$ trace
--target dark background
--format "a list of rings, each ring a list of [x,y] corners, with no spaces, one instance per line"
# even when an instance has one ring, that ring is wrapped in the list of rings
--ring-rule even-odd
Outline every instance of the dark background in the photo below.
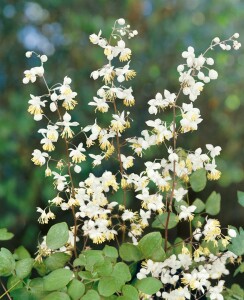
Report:
[[[36,133],[40,125],[34,122],[31,116],[27,113],[29,94],[42,94],[45,88],[40,84],[26,86],[22,84],[23,70],[30,68],[24,54],[28,50],[35,50],[50,56],[46,66],[48,82],[52,83],[61,82],[66,75],[73,79],[72,87],[78,94],[79,105],[74,112],[75,117],[82,125],[93,124],[95,119],[93,111],[87,104],[92,99],[101,83],[90,79],[90,73],[104,64],[104,56],[101,49],[90,44],[89,35],[102,29],[105,36],[109,34],[115,19],[122,17],[129,21],[132,28],[138,30],[139,35],[129,43],[133,53],[131,67],[137,71],[138,76],[131,82],[137,104],[132,114],[135,126],[130,132],[132,136],[138,134],[137,128],[150,117],[147,113],[147,101],[166,88],[175,93],[179,88],[176,68],[182,61],[181,54],[190,44],[200,53],[205,50],[216,35],[224,40],[236,32],[240,32],[240,41],[244,46],[244,2],[236,0],[224,0],[208,1],[195,0],[175,1],[125,0],[121,1],[109,0],[76,0],[8,1],[0,0],[0,158],[0,227],[6,227],[15,234],[15,238],[7,245],[13,249],[23,243],[30,251],[35,252],[39,231],[45,232],[48,226],[39,226],[37,219],[36,206],[45,207],[52,196],[52,181],[44,179],[44,169],[35,167],[30,159],[32,151],[39,146],[40,135]],[[204,121],[199,125],[199,131],[192,134],[185,134],[181,146],[188,149],[204,148],[206,143],[221,145],[223,152],[217,163],[223,175],[218,182],[210,182],[205,190],[198,197],[205,200],[213,189],[222,194],[222,209],[219,217],[223,226],[230,224],[237,226],[243,225],[243,210],[237,203],[236,190],[244,190],[244,130],[243,118],[244,114],[243,81],[244,52],[242,48],[237,52],[214,51],[211,56],[216,60],[215,68],[219,74],[219,79],[208,84],[195,105],[200,108]],[[84,168],[85,175],[92,170],[87,164]],[[147,157],[154,156],[152,152]]]

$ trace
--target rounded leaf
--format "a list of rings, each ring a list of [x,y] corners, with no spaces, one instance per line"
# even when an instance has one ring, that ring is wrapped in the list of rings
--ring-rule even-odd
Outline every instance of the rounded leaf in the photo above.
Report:
[[[10,240],[14,235],[12,233],[8,232],[6,228],[1,228],[0,231],[0,241]]]
[[[194,212],[194,213],[198,213],[202,212],[205,208],[205,205],[203,201],[198,198],[191,204],[197,207],[196,208]]]
[[[147,258],[151,258],[155,252],[156,251],[161,247],[162,243],[162,237],[160,233],[158,232],[152,232],[146,235],[139,241],[138,246],[142,253],[143,253],[143,257],[149,259]]]
[[[137,300],[139,299],[139,295],[137,289],[134,287],[130,285],[124,285],[122,288],[122,292],[124,297],[128,300]]]
[[[27,258],[20,260],[16,262],[16,268],[15,266],[16,275],[18,278],[23,279],[27,277],[31,272],[33,266],[34,260],[35,259],[30,258]]]
[[[156,217],[153,223],[152,222],[152,227],[155,228],[164,229],[166,228],[166,224],[168,215],[168,213],[163,213],[157,216]],[[179,219],[177,215],[172,212],[170,214],[168,225],[168,229],[172,229],[172,228],[176,227],[179,221]]]
[[[58,249],[65,245],[67,243],[69,236],[69,232],[67,224],[68,223],[62,222],[54,225],[50,228],[47,234],[46,241],[47,247],[53,250]]]
[[[206,213],[210,215],[216,215],[220,212],[220,208],[221,198],[220,194],[213,191],[208,198],[206,202]]]
[[[141,260],[143,257],[143,256],[140,250],[137,246],[130,243],[123,243],[119,249],[119,253],[121,258],[125,261],[132,261],[136,262]]]
[[[198,169],[200,170],[196,170],[190,177],[190,183],[193,190],[193,191],[198,192],[202,191],[205,187],[207,182],[206,171],[205,169]]]
[[[116,277],[110,276],[105,277],[101,278],[98,284],[98,292],[103,296],[107,297],[112,295],[117,291],[119,287],[119,283]]]
[[[149,277],[138,280],[137,280],[135,284],[136,288],[140,291],[146,294],[151,295],[152,295],[159,291],[163,286],[161,281],[153,277]]]
[[[242,191],[237,191],[237,195],[238,201],[239,204],[244,207],[244,192]]]
[[[117,258],[118,256],[118,252],[116,248],[111,246],[106,245],[103,250],[103,254],[108,257],[113,258]]]
[[[48,257],[47,258],[44,262],[48,270],[52,271],[58,269],[63,268],[68,261],[70,260],[71,256],[66,253],[59,252],[55,252],[57,253],[54,253]]]
[[[9,250],[5,248],[1,248],[0,255],[0,276],[8,276],[12,274],[15,268],[15,261],[12,254]]]
[[[122,262],[118,262],[114,267],[112,274],[112,276],[119,280],[121,283],[122,281],[122,285],[126,284],[124,283],[131,280],[131,274],[128,265]]]
[[[99,295],[96,291],[92,290],[90,290],[79,300],[100,300],[100,296]]]
[[[41,300],[71,300],[71,299],[66,293],[62,292],[54,292],[48,295],[44,298]]]
[[[54,291],[63,288],[70,282],[73,277],[73,272],[68,269],[57,269],[49,274],[43,278],[43,285],[44,291]]]
[[[80,281],[76,279],[74,279],[69,283],[68,287],[68,291],[67,289],[68,294],[71,298],[72,300],[76,300],[80,299],[80,298],[85,292],[85,285]]]

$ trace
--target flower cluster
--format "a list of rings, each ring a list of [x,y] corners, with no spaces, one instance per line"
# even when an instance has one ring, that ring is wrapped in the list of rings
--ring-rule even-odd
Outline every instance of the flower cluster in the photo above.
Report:
[[[142,130],[140,136],[124,138],[124,132],[131,127],[131,121],[129,108],[136,103],[132,87],[127,83],[137,75],[131,67],[132,50],[126,45],[126,38],[130,39],[137,35],[137,31],[130,28],[123,19],[118,19],[114,25],[109,39],[103,38],[101,29],[98,34],[90,35],[90,42],[103,49],[106,61],[104,65],[90,74],[93,80],[100,79],[104,82],[88,105],[95,107],[95,113],[106,114],[106,127],[98,116],[92,124],[80,127],[78,122],[72,119],[70,112],[78,103],[76,99],[77,93],[72,91],[70,78],[66,75],[62,82],[49,86],[44,75],[44,64],[47,60],[46,55],[39,55],[33,52],[27,52],[26,56],[30,57],[34,54],[40,61],[41,65],[25,71],[24,84],[36,82],[37,77],[42,78],[48,93],[41,96],[30,95],[28,111],[36,121],[47,120],[47,125],[37,131],[41,134],[41,149],[35,149],[32,154],[32,162],[38,166],[46,166],[45,175],[52,177],[56,195],[45,209],[37,208],[37,212],[40,213],[39,222],[45,224],[56,217],[51,209],[53,205],[64,211],[71,210],[74,220],[74,225],[70,230],[69,240],[63,249],[56,250],[70,253],[76,252],[76,243],[80,240],[84,241],[83,248],[91,241],[96,244],[116,239],[119,244],[120,234],[124,243],[126,233],[133,246],[138,245],[146,227],[160,228],[164,231],[165,243],[164,250],[167,256],[164,262],[143,261],[141,270],[137,273],[138,280],[149,276],[160,279],[164,286],[163,290],[158,291],[157,296],[163,299],[191,299],[193,294],[197,299],[206,293],[211,299],[221,299],[224,281],[220,280],[216,286],[213,281],[228,273],[225,265],[237,257],[231,252],[224,252],[235,233],[230,229],[227,236],[222,234],[219,220],[209,218],[204,212],[205,205],[201,200],[192,202],[187,191],[195,188],[194,175],[202,176],[203,182],[207,180],[219,180],[221,173],[216,166],[216,157],[221,153],[221,147],[206,144],[206,154],[200,147],[193,151],[182,149],[177,144],[178,135],[197,130],[202,120],[200,110],[194,106],[205,85],[218,77],[217,71],[213,69],[214,59],[209,56],[209,51],[219,46],[223,50],[237,49],[241,46],[237,39],[240,35],[236,34],[224,41],[215,38],[208,49],[200,55],[196,54],[194,48],[190,47],[181,54],[186,63],[178,65],[179,81],[179,92],[171,92],[165,89],[163,95],[157,92],[155,98],[148,101],[150,119],[145,122],[147,129]],[[190,236],[184,240],[181,251],[177,255],[170,252],[168,229],[184,221],[188,223]],[[82,171],[82,164],[91,162],[94,169],[109,159],[113,160],[118,165],[115,175],[109,170],[92,174],[75,184],[74,176]],[[135,161],[144,157],[147,149],[164,145],[166,149],[166,157],[143,161],[144,170],[138,174],[131,171]],[[41,261],[42,257],[49,256],[53,252],[48,248],[45,237],[39,248],[37,260]],[[139,200],[140,208],[134,212],[128,205],[128,194]],[[56,143],[62,139],[65,150],[65,156],[61,158],[55,153]],[[167,109],[172,111],[172,118],[168,121],[162,121],[160,112]],[[210,243],[219,250],[214,255],[210,248]],[[122,199],[111,200],[111,195],[122,195]],[[190,100],[179,103],[180,97]]]
[[[219,279],[224,275],[230,274],[226,267],[227,261],[233,261],[236,257],[232,252],[226,252],[219,257],[210,253],[204,249],[202,252],[197,258],[192,258],[189,253],[182,253],[177,255],[173,254],[163,262],[154,262],[150,259],[142,263],[142,267],[137,275],[138,280],[149,276],[160,279],[164,287],[162,290],[158,291],[156,295],[162,299],[170,300],[179,299],[192,299],[192,295],[196,299],[200,298],[204,295],[206,295],[213,299],[223,300],[222,292],[223,292],[225,281]],[[219,280],[218,284],[215,280]]]

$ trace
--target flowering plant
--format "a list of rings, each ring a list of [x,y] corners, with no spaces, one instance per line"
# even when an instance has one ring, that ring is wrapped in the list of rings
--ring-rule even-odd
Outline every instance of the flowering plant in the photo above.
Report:
[[[61,83],[50,85],[46,79],[44,65],[48,57],[28,50],[26,57],[36,56],[41,64],[24,72],[23,84],[33,83],[41,78],[47,91],[41,96],[30,95],[28,111],[43,128],[39,128],[41,149],[35,149],[32,154],[32,160],[35,165],[45,168],[45,176],[52,178],[55,193],[45,209],[37,208],[40,223],[47,224],[58,216],[58,209],[72,213],[73,223],[59,222],[52,226],[39,243],[34,259],[22,245],[12,254],[7,248],[0,248],[0,276],[7,278],[7,286],[0,299],[6,295],[10,299],[61,299],[84,300],[115,299],[122,300],[151,299],[225,299],[241,299],[243,291],[237,284],[227,290],[223,277],[229,273],[226,265],[240,261],[244,252],[243,229],[238,230],[232,226],[221,228],[220,221],[214,217],[220,212],[220,195],[213,191],[207,200],[191,199],[189,191],[199,192],[204,189],[208,180],[219,180],[221,173],[216,166],[216,157],[221,153],[221,147],[207,144],[205,153],[201,148],[191,151],[183,148],[178,142],[179,136],[197,130],[202,120],[199,109],[195,106],[195,102],[207,83],[218,78],[218,72],[213,69],[214,59],[209,56],[211,51],[218,47],[225,51],[240,48],[237,33],[222,42],[217,36],[205,51],[198,56],[192,46],[181,54],[185,62],[176,68],[179,75],[179,89],[175,94],[167,90],[148,101],[150,119],[146,121],[147,128],[141,131],[140,136],[129,137],[129,129],[133,122],[128,109],[136,104],[133,89],[126,83],[136,76],[136,72],[130,67],[132,52],[124,40],[134,38],[139,33],[128,26],[124,19],[117,19],[108,40],[101,33],[89,35],[91,43],[102,48],[107,61],[101,68],[90,73],[93,80],[102,79],[103,83],[88,105],[95,107],[96,118],[93,124],[81,128],[79,122],[73,119],[71,112],[78,104],[76,92],[72,91],[72,80],[66,76]],[[152,160],[142,161],[146,151],[158,146],[158,156]],[[93,165],[95,171],[84,178],[82,167],[85,161]],[[186,226],[188,232],[175,238],[170,229]],[[163,121],[162,117],[165,110],[173,112],[170,121]],[[3,228],[0,233],[1,240],[13,237]],[[139,174],[133,172],[138,161],[145,167]],[[244,205],[244,193],[238,192],[239,203]],[[244,272],[243,262],[236,270],[235,274]],[[63,155],[56,151],[58,147],[64,149]],[[163,151],[161,145],[166,149],[166,156],[160,155]],[[131,206],[131,198],[136,204]],[[106,119],[100,116],[106,114]],[[109,170],[113,167],[115,173]]]

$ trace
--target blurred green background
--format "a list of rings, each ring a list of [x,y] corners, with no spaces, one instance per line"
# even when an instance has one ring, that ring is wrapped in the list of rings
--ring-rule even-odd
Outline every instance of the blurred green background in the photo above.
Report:
[[[31,159],[32,150],[39,146],[40,135],[36,133],[39,127],[27,112],[29,94],[42,94],[44,90],[42,84],[24,86],[22,82],[23,70],[30,68],[24,54],[28,49],[49,55],[49,59],[46,65],[48,81],[52,83],[61,82],[66,75],[73,79],[72,87],[78,94],[79,106],[74,112],[75,118],[81,120],[83,126],[94,123],[93,109],[87,105],[95,94],[101,82],[90,80],[90,73],[104,64],[104,56],[101,49],[89,43],[89,35],[102,29],[104,34],[108,36],[115,19],[122,17],[129,21],[132,28],[138,30],[139,35],[129,43],[133,51],[131,66],[139,75],[131,82],[137,104],[133,112],[134,126],[130,134],[134,135],[138,134],[137,128],[150,117],[146,112],[148,107],[147,101],[166,88],[175,93],[179,88],[176,67],[182,62],[181,53],[191,44],[200,54],[216,35],[223,39],[236,32],[240,32],[240,41],[244,46],[244,1],[239,0],[187,0],[183,1],[179,0],[122,0],[54,0],[30,1],[0,0],[0,88],[1,92],[0,105],[0,227],[6,227],[16,235],[9,245],[12,249],[23,243],[30,251],[35,251],[39,232],[49,226],[38,226],[37,219],[36,206],[44,207],[52,195],[52,182],[44,179],[44,170],[33,166]],[[183,147],[189,149],[204,148],[206,143],[220,145],[223,149],[221,157],[218,162],[223,175],[219,182],[211,182],[200,197],[205,200],[213,189],[221,193],[223,199],[221,217],[223,226],[230,224],[237,226],[243,225],[243,211],[236,201],[236,189],[244,190],[244,101],[243,94],[244,52],[241,48],[238,52],[227,53],[219,50],[211,53],[216,62],[215,67],[219,74],[219,79],[207,85],[196,104],[200,109],[204,121],[200,124],[198,133],[184,135]],[[85,172],[91,171],[87,166]]]

